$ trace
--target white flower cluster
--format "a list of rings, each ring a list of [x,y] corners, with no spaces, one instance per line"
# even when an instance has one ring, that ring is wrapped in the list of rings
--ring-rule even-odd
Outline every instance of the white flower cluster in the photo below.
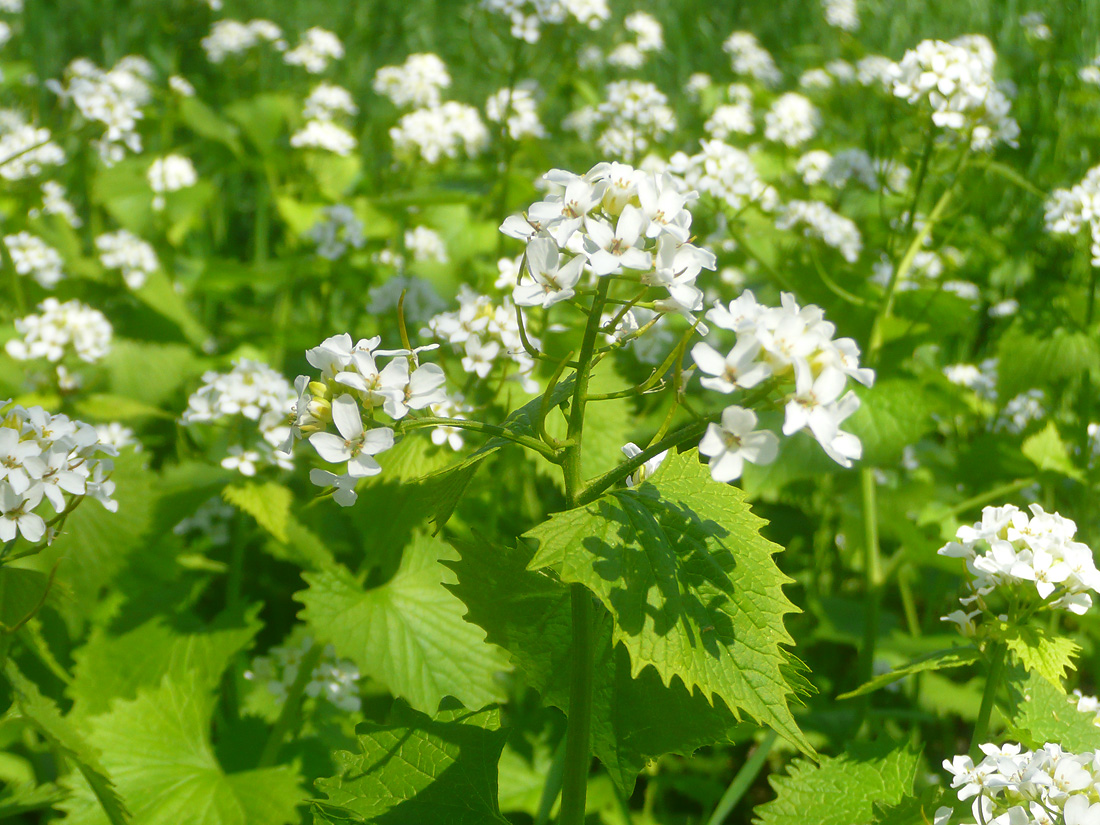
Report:
[[[342,42],[334,33],[319,27],[312,27],[301,34],[298,45],[284,54],[284,62],[288,65],[300,66],[312,75],[324,72],[333,61],[340,60],[344,57],[345,51]]]
[[[856,0],[821,0],[825,20],[828,25],[848,32],[854,32],[858,30],[860,25],[859,12]]]
[[[874,371],[859,367],[859,348],[850,338],[834,339],[835,326],[824,320],[824,312],[817,306],[800,307],[791,294],[783,292],[780,308],[758,304],[752,292],[747,290],[727,306],[716,304],[705,317],[716,326],[737,333],[734,347],[725,355],[706,343],[697,343],[691,351],[705,388],[726,394],[755,387],[772,379],[782,388],[785,417],[783,433],[786,437],[807,428],[831,458],[845,468],[861,457],[863,447],[856,436],[840,430],[840,425],[860,407],[859,398],[852,392],[844,392],[849,377],[868,387],[874,382]],[[772,433],[755,433],[756,415],[738,406],[730,406],[723,413],[721,424],[710,424],[699,451],[711,457],[711,474],[718,481],[730,481],[740,476],[744,462],[765,464],[775,458],[778,441]]]
[[[362,248],[365,242],[364,226],[350,206],[338,204],[322,209],[321,218],[307,233],[306,237],[317,245],[317,254],[329,260],[336,260],[344,255],[349,247],[357,249]]]
[[[1044,405],[1046,399],[1044,391],[1039,388],[1033,388],[1023,392],[1009,400],[994,421],[992,427],[993,431],[1005,431],[1015,434],[1023,432],[1031,422],[1042,420],[1047,414]]]
[[[327,645],[305,688],[305,694],[312,698],[322,697],[340,710],[352,713],[358,712],[361,708],[358,683],[362,677],[352,661],[338,659],[333,646]],[[299,645],[290,644],[271,648],[266,656],[257,656],[243,675],[246,680],[266,683],[267,690],[281,702],[286,699],[290,687],[297,680],[303,658],[313,645],[312,639],[306,636]]]
[[[95,239],[95,246],[99,252],[101,264],[106,268],[120,271],[124,281],[129,289],[140,289],[144,284],[148,276],[159,268],[159,261],[152,246],[127,230],[123,229],[115,232],[101,235]]]
[[[481,153],[488,144],[489,134],[476,109],[466,104],[453,101],[448,101],[436,106],[417,109],[402,116],[397,124],[388,131],[394,143],[395,154],[410,163],[419,159],[429,164],[439,163],[443,158],[457,158],[462,152],[471,158]]]
[[[1065,609],[1080,616],[1093,604],[1089,591],[1100,589],[1100,573],[1095,566],[1091,549],[1084,544],[1073,540],[1076,530],[1076,523],[1055,513],[1047,514],[1038,504],[1031,504],[1031,517],[1013,505],[983,507],[982,521],[957,529],[957,542],[949,542],[937,552],[942,556],[964,559],[973,580],[968,583],[972,595],[959,599],[965,608],[976,604],[978,609],[968,613],[958,610],[942,619],[957,623],[963,631],[973,630],[973,618],[988,610],[986,599],[993,591],[1005,592],[1034,601],[1033,593],[1050,609]]]
[[[1084,694],[1079,688],[1072,691],[1072,697],[1068,700],[1074,704],[1076,709],[1081,712],[1094,714],[1093,724],[1100,728],[1100,700],[1097,696]]]
[[[704,140],[700,142],[702,151],[692,156],[680,151],[673,155],[669,162],[670,170],[684,178],[688,186],[722,201],[733,211],[739,210],[749,203],[755,202],[766,211],[774,209],[778,201],[778,194],[775,189],[760,179],[757,169],[748,153],[718,140]]]
[[[56,215],[62,218],[74,228],[80,228],[83,224],[82,219],[78,216],[74,207],[68,200],[65,186],[55,181],[44,181],[41,186],[42,205],[41,209],[33,208],[28,211],[29,217],[36,218],[42,215]]]
[[[480,7],[507,17],[511,24],[511,35],[529,43],[539,42],[542,27],[547,24],[561,24],[571,17],[591,29],[597,29],[611,16],[607,0],[481,0]]]
[[[79,58],[71,62],[66,70],[67,84],[63,87],[55,83],[50,86],[64,100],[72,100],[85,120],[101,124],[105,133],[94,143],[102,160],[109,165],[121,160],[127,150],[138,154],[142,149],[142,140],[137,131],[138,122],[143,118],[143,107],[151,100],[152,91],[147,81],[153,74],[152,66],[143,57],[127,56],[118,61],[111,69],[105,71],[86,58]]]
[[[451,78],[444,62],[434,53],[411,54],[402,65],[382,66],[375,75],[371,86],[375,92],[390,99],[398,107],[424,108],[438,105],[441,101],[441,91],[451,85]]]
[[[1020,127],[1009,115],[1011,101],[996,85],[993,76],[996,54],[987,38],[981,35],[968,35],[949,42],[926,39],[904,55],[897,68],[897,74],[893,80],[893,94],[913,104],[928,104],[932,111],[932,121],[938,127],[963,133],[975,150],[987,150],[1000,141],[1014,146]]]
[[[170,154],[164,157],[155,159],[147,171],[147,178],[151,188],[155,194],[153,208],[158,211],[163,209],[165,205],[164,194],[178,191],[194,186],[198,181],[198,177],[192,161],[188,157],[175,154]]]
[[[1050,27],[1046,22],[1044,14],[1038,11],[1034,11],[1021,15],[1019,23],[1024,29],[1028,37],[1038,41],[1050,41],[1053,37],[1053,33]]]
[[[4,345],[8,354],[18,360],[45,359],[52,362],[59,362],[70,349],[82,362],[93,363],[103,358],[110,352],[113,328],[102,313],[76,300],[63,303],[54,298],[48,298],[38,305],[39,313],[16,319],[14,324],[23,339],[11,339]]]
[[[446,245],[441,236],[435,231],[425,226],[418,226],[404,232],[404,243],[407,250],[412,256],[414,261],[432,261],[445,264],[449,260]]]
[[[502,88],[489,97],[486,102],[486,116],[489,121],[495,123],[505,123],[509,137],[515,141],[527,137],[541,138],[546,136],[546,131],[538,116],[535,89],[521,85],[513,88]]]
[[[0,177],[9,181],[21,180],[41,174],[43,166],[53,166],[65,164],[66,154],[51,138],[51,132],[45,128],[41,128],[25,123],[20,115],[0,119]]]
[[[360,478],[378,474],[382,469],[373,457],[394,445],[394,431],[374,420],[380,411],[396,422],[413,410],[422,410],[447,400],[444,388],[446,378],[442,368],[435,364],[419,364],[418,352],[437,348],[433,345],[414,350],[379,350],[380,336],[355,342],[345,333],[328,338],[320,345],[306,352],[307,361],[322,374],[316,380],[300,375],[295,382],[297,398],[292,410],[290,432],[281,450],[289,454],[295,441],[308,433],[310,444],[325,462],[347,465],[339,475],[319,468],[311,470],[310,479],[317,486],[334,487],[334,498],[340,506],[351,506],[357,498],[355,487]],[[330,422],[335,426],[336,434],[325,431]],[[383,367],[379,361],[384,358],[391,359]],[[370,426],[364,427],[364,416]]]
[[[634,35],[633,42],[624,42],[614,48],[607,56],[607,64],[624,69],[636,69],[642,66],[648,53],[664,50],[663,27],[651,14],[641,11],[628,14],[623,23],[624,29]]]
[[[43,288],[52,289],[64,276],[62,269],[63,262],[59,253],[39,238],[25,231],[21,231],[13,235],[8,235],[3,238],[16,272],[20,275],[31,275]]]
[[[261,466],[276,466],[287,469],[293,466],[288,457],[278,452],[285,442],[289,433],[287,421],[295,399],[294,390],[282,375],[265,364],[247,359],[239,359],[228,373],[208,371],[202,376],[203,385],[188,398],[188,406],[179,420],[185,425],[200,423],[225,423],[237,415],[257,423],[262,440],[253,444],[234,443],[228,447],[228,456],[220,462],[224,468],[238,471],[245,476],[253,476]]]
[[[29,542],[51,541],[53,537],[39,507],[44,499],[48,501],[55,515],[70,509],[75,498],[89,495],[113,513],[119,505],[111,497],[116,486],[109,479],[114,464],[107,456],[117,455],[117,450],[101,442],[94,427],[63,415],[52,415],[41,407],[10,406],[10,402],[0,402],[3,416],[0,420],[0,542],[12,542],[20,534]]]
[[[286,48],[281,29],[273,22],[263,19],[255,19],[245,22],[229,19],[214,21],[209,34],[200,41],[210,63],[220,64],[230,55],[236,56],[248,51],[263,43],[271,43],[279,52]]]
[[[853,221],[835,212],[824,203],[817,201],[801,201],[795,200],[781,207],[776,222],[777,229],[795,229],[801,227],[803,236],[821,239],[826,245],[835,249],[850,263],[854,263],[858,258],[862,249],[862,238],[858,228]]]
[[[525,218],[513,215],[500,228],[508,236],[527,241],[527,272],[531,281],[520,280],[511,293],[517,306],[549,306],[572,297],[585,267],[597,277],[623,274],[626,269],[638,272],[643,283],[668,290],[669,299],[660,303],[667,311],[686,312],[703,309],[703,293],[694,283],[703,268],[714,270],[716,261],[713,253],[688,243],[692,216],[685,206],[698,196],[668,172],[658,177],[619,163],[599,163],[583,176],[555,168],[543,177],[555,191],[530,207]],[[562,257],[562,251],[574,257]]]
[[[745,84],[735,83],[729,85],[726,92],[729,102],[718,105],[704,125],[704,129],[710,137],[720,140],[725,140],[733,133],[749,135],[755,133],[755,128],[752,92]]]
[[[773,86],[781,82],[782,76],[771,54],[763,47],[752,33],[745,31],[738,31],[731,34],[723,44],[722,49],[730,55],[732,69],[735,74],[749,76],[767,86]]]
[[[764,135],[768,140],[781,143],[789,147],[797,147],[809,140],[815,135],[820,121],[820,116],[815,106],[804,96],[794,92],[788,92],[777,98],[764,117],[765,128]]]
[[[421,334],[447,342],[455,353],[462,355],[461,366],[467,374],[484,378],[499,365],[505,371],[515,368],[507,377],[520,383],[526,393],[538,392],[539,386],[532,376],[535,362],[524,349],[515,307],[510,297],[505,297],[498,305],[491,297],[479,294],[463,284],[457,296],[458,310],[440,313],[430,318]],[[537,338],[527,333],[529,342],[537,348],[540,344]]]
[[[304,102],[302,115],[306,120],[305,126],[290,137],[290,145],[296,148],[318,148],[343,156],[350,154],[358,145],[357,139],[346,127],[337,121],[352,117],[359,112],[350,93],[342,87],[332,84],[322,83],[315,86]]]
[[[880,161],[876,162],[865,150],[854,148],[841,151],[833,155],[823,150],[813,150],[803,155],[796,163],[796,171],[808,187],[823,183],[837,189],[843,189],[853,181],[875,192],[882,186],[895,192],[903,190],[909,181],[910,170],[902,164],[893,161],[887,165]]]
[[[1071,753],[1058,744],[1048,743],[1034,752],[1023,749],[1019,744],[986,744],[979,745],[984,757],[976,766],[970,756],[958,755],[942,763],[945,770],[953,776],[951,785],[961,802],[973,798],[971,825],[1090,825],[1100,822],[1100,802],[1095,802],[1100,783],[1100,752]],[[934,825],[948,825],[952,811],[947,806],[935,812]]]
[[[676,129],[676,119],[667,97],[652,83],[635,80],[622,80],[609,83],[605,89],[605,101],[594,107],[585,107],[569,115],[562,125],[575,131],[585,140],[595,139],[597,148],[605,155],[627,159],[640,158],[656,143]]]
[[[860,85],[873,88],[892,93],[894,80],[898,77],[900,70],[897,63],[885,56],[872,54],[861,58],[856,64],[856,80]]]
[[[1045,220],[1047,232],[1075,236],[1087,227],[1091,237],[1092,266],[1100,266],[1100,166],[1095,166],[1087,172],[1084,178],[1070,189],[1055,189],[1045,204]]]
[[[998,358],[990,358],[982,361],[977,365],[966,363],[957,363],[944,367],[943,372],[946,378],[953,384],[971,389],[980,399],[994,402],[997,398],[997,382]]]

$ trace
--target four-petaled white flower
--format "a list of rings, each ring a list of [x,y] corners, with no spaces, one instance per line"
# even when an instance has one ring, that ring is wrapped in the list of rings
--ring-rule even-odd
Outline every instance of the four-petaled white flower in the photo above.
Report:
[[[636,487],[652,476],[664,461],[668,454],[668,449],[649,459],[631,475],[627,477],[626,482],[627,487]],[[644,451],[632,442],[628,442],[621,449],[623,453],[628,459],[633,459]]]
[[[627,204],[623,209],[615,228],[600,219],[589,219],[586,224],[588,234],[584,241],[592,270],[599,276],[622,273],[623,268],[645,271],[651,268],[651,255],[638,245],[646,220],[640,209]]]
[[[725,408],[721,417],[721,424],[710,423],[699,445],[699,452],[710,458],[709,466],[712,478],[716,481],[723,482],[733,481],[741,476],[745,462],[764,465],[773,462],[778,453],[778,438],[770,431],[754,431],[758,417],[750,410],[735,405]]]
[[[557,243],[548,236],[535,236],[527,245],[527,266],[534,283],[520,282],[513,288],[512,298],[517,306],[541,306],[546,308],[575,296],[574,288],[580,279],[585,261],[584,256],[576,256],[563,265]]]
[[[378,474],[382,469],[372,456],[391,448],[394,443],[394,435],[391,429],[383,427],[364,430],[359,406],[351,395],[343,394],[332,401],[332,419],[340,435],[324,432],[313,433],[308,440],[323,459],[331,463],[347,462],[347,474],[357,478]]]
[[[771,371],[768,364],[756,360],[761,346],[755,338],[746,337],[739,340],[732,350],[724,357],[710,345],[700,342],[692,348],[691,354],[700,371],[712,377],[701,378],[700,382],[703,387],[727,394],[731,393],[738,389],[752,388],[771,376]]]
[[[46,530],[45,521],[33,511],[41,498],[41,494],[36,498],[27,498],[15,492],[11,485],[0,483],[0,542],[9,542],[14,540],[19,532],[28,542],[37,543],[42,539]]]

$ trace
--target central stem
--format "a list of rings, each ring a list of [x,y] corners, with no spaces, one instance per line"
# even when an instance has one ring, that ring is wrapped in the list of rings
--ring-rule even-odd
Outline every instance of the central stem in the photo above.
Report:
[[[593,677],[594,671],[591,594],[583,585],[573,584],[571,588],[572,662],[570,677],[570,695],[560,821],[561,825],[584,825],[587,783],[591,758],[590,741]],[[602,311],[606,302],[610,285],[610,278],[601,278],[598,282],[581,345],[568,423],[568,444],[564,449],[562,467],[568,509],[580,507],[582,442],[585,406],[588,399],[588,383]]]
[[[990,720],[1005,663],[1006,648],[1003,643],[995,643],[990,650],[990,665],[977,721],[974,728],[973,735],[969,751],[972,758],[976,759],[980,758],[980,746],[986,738]]]

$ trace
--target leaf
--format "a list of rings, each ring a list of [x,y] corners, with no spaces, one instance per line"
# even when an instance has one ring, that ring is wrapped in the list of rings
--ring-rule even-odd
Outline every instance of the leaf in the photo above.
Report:
[[[563,581],[582,584],[595,593],[614,618],[613,639],[628,649],[634,678],[651,665],[667,686],[677,676],[690,691],[699,688],[708,700],[718,695],[735,714],[741,711],[775,730],[806,753],[814,752],[792,717],[787,700],[794,691],[785,674],[792,661],[784,646],[794,644],[783,623],[784,615],[798,610],[785,596],[781,586],[792,581],[779,570],[772,557],[781,548],[758,535],[764,520],[752,514],[740,490],[713,482],[694,452],[669,456],[655,480],[636,489],[613,491],[588,506],[554,515],[524,536],[539,543],[531,567],[554,567]]]
[[[275,151],[278,138],[282,132],[284,124],[295,114],[298,107],[292,96],[287,94],[265,93],[250,99],[238,101],[225,107],[224,112],[241,130],[261,155],[268,155]]]
[[[932,392],[931,388],[909,379],[886,379],[875,383],[873,389],[860,392],[862,403],[845,428],[860,438],[863,448],[862,462],[868,466],[885,466],[896,464],[905,446],[912,444],[937,427],[933,415],[943,409],[944,403]]]
[[[174,420],[175,416],[157,407],[137,399],[111,394],[89,394],[76,400],[76,409],[83,418],[93,421],[109,421],[132,422],[152,418]]]
[[[46,596],[50,586],[50,577],[39,571],[4,566],[0,568],[0,634],[24,622],[39,608]]]
[[[198,135],[222,143],[238,156],[243,152],[237,127],[219,116],[207,105],[195,97],[185,97],[179,100],[179,109],[181,121]]]
[[[1100,727],[1096,723],[1096,713],[1077,711],[1075,697],[1066,695],[1064,688],[1055,686],[1036,672],[1029,673],[1017,668],[1007,680],[1014,698],[1011,707],[1010,726],[1019,740],[1029,748],[1038,748],[1048,742],[1057,742],[1069,751],[1076,753],[1100,750]]]
[[[134,700],[114,702],[111,711],[90,721],[90,740],[101,749],[103,762],[117,779],[119,790],[132,806],[135,823],[142,825],[176,825],[184,821],[192,825],[290,825],[299,821],[296,806],[304,800],[295,769],[283,766],[227,774],[219,764],[208,736],[214,702],[212,693],[195,680],[167,676],[156,689],[142,689]],[[70,825],[92,825],[103,820],[88,803],[85,787],[74,783],[74,797],[61,805],[68,812]]]
[[[316,785],[328,798],[328,802],[315,803],[322,814],[318,822],[348,822],[345,811],[357,815],[354,821],[385,823],[389,825],[483,825],[508,823],[500,814],[497,801],[497,765],[507,734],[499,728],[499,711],[495,709],[476,711],[444,711],[434,719],[397,704],[387,726],[364,722],[356,728],[361,753],[336,752],[337,776],[318,780]]]
[[[690,755],[700,747],[727,741],[736,719],[722,701],[712,705],[699,691],[689,692],[679,680],[666,685],[652,668],[646,668],[636,680],[631,674],[630,659],[624,646],[612,643],[612,623],[607,612],[600,607],[594,629],[596,668],[594,672],[592,734],[593,750],[621,791],[629,798],[637,776],[650,760],[667,753]],[[571,659],[571,608],[568,587],[543,573],[526,569],[532,554],[525,544],[511,549],[480,539],[458,543],[459,558],[445,563],[458,573],[458,583],[450,587],[469,607],[468,619],[486,630],[488,640],[505,648],[528,683],[542,694],[545,702],[568,712]]]
[[[935,813],[942,805],[944,793],[943,788],[931,787],[924,790],[920,795],[907,797],[895,804],[874,803],[874,816],[872,820],[873,825],[929,825],[934,821]]]
[[[911,745],[897,745],[886,740],[872,743],[853,743],[841,756],[823,757],[817,765],[805,759],[797,759],[791,765],[786,776],[773,776],[768,780],[777,796],[774,800],[757,807],[755,821],[759,825],[866,825],[874,820],[875,806],[893,806],[911,793],[919,762],[919,751]]]
[[[1074,465],[1069,449],[1061,438],[1057,427],[1053,421],[1048,421],[1043,430],[1026,438],[1021,448],[1022,453],[1041,470],[1056,473],[1083,483],[1085,478],[1081,469]]]
[[[915,673],[925,672],[960,667],[980,660],[980,654],[976,647],[963,647],[932,652],[916,659],[908,664],[876,677],[855,690],[837,697],[839,699],[849,699],[876,691]]]
[[[52,807],[65,798],[67,794],[64,790],[52,783],[40,785],[8,785],[0,789],[0,822],[23,814]]]
[[[293,494],[289,489],[274,482],[247,482],[226,487],[221,494],[226,501],[254,518],[258,524],[280,542],[284,543],[288,541],[287,531]]]
[[[148,275],[145,284],[134,292],[135,297],[159,314],[176,325],[188,342],[197,347],[202,347],[209,338],[209,334],[187,306],[183,296],[175,288],[172,282],[164,272],[158,270]]]
[[[1067,637],[1051,635],[1031,626],[1008,625],[1001,623],[994,632],[996,637],[1004,641],[1016,660],[1028,671],[1038,674],[1064,693],[1063,680],[1066,675],[1066,669],[1076,670],[1073,659],[1081,650],[1080,646]]]
[[[305,608],[300,615],[318,638],[333,644],[338,654],[353,660],[363,673],[373,677],[417,709],[434,713],[445,696],[452,696],[472,709],[506,698],[497,674],[509,670],[507,658],[501,649],[485,641],[485,631],[465,620],[466,606],[444,586],[455,582],[454,574],[440,562],[456,558],[454,550],[439,540],[421,536],[405,549],[398,571],[386,584],[367,590],[341,565],[330,566],[320,572],[302,574],[310,588],[295,595]]]
[[[74,679],[67,692],[74,703],[72,715],[90,717],[106,712],[114,699],[133,700],[141,689],[154,689],[165,675],[190,682],[202,690],[213,691],[218,685],[225,670],[234,657],[248,647],[260,629],[257,606],[242,617],[224,615],[207,625],[189,632],[170,625],[166,617],[156,617],[133,629],[115,636],[100,628],[94,629],[87,643],[74,652]]]
[[[1093,334],[1059,328],[1044,336],[1034,336],[1022,333],[1017,325],[1002,336],[999,343],[998,396],[1005,401],[1030,388],[1046,386],[1059,389],[1067,379],[1076,378],[1087,371],[1095,376],[1100,369],[1100,348]]]
[[[60,712],[55,703],[42,695],[37,686],[25,677],[9,659],[5,667],[4,673],[13,690],[18,708],[51,743],[73,761],[84,778],[88,792],[87,808],[98,816],[98,820],[115,825],[125,825],[130,822],[130,814],[118,793],[115,784],[94,749]]]
[[[169,402],[174,413],[183,405],[176,398],[184,386],[202,373],[202,364],[188,346],[178,343],[161,344],[150,342],[115,339],[111,352],[104,360],[110,376],[111,395],[135,400],[143,405],[157,407]]]

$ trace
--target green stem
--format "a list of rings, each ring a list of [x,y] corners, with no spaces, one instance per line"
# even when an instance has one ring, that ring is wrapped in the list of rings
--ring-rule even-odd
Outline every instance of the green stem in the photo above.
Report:
[[[537,452],[552,460],[556,459],[556,453],[554,449],[536,438],[515,433],[503,427],[473,420],[427,416],[416,418],[407,418],[400,426],[400,432],[429,427],[438,427],[443,426],[480,432],[510,441]]]
[[[994,643],[990,651],[990,665],[977,721],[976,721],[969,751],[972,758],[978,758],[980,753],[979,747],[986,739],[988,732],[990,720],[1005,663],[1006,649],[1003,643]]]
[[[594,667],[592,620],[592,595],[583,585],[575,584],[570,586],[572,638],[572,662],[570,678],[570,695],[560,821],[561,825],[584,825],[587,784],[591,759],[590,740]],[[590,372],[601,315],[611,282],[604,278],[599,280],[582,341],[569,415],[567,437],[570,443],[562,450],[562,466],[568,508],[580,507],[579,497],[582,489],[581,466],[584,416]]]
[[[535,825],[547,825],[549,821],[555,803],[562,788],[563,774],[565,762],[565,741],[563,737],[555,749],[540,799],[535,819]]]
[[[718,803],[714,811],[707,821],[707,825],[722,825],[752,784],[765,762],[779,735],[773,730],[769,730],[762,742],[758,745],[737,773]]]
[[[877,515],[877,494],[873,468],[861,468],[860,473],[862,510],[864,529],[864,541],[863,554],[865,613],[863,647],[860,665],[860,682],[865,683],[873,676],[873,664],[878,632],[879,594],[882,580],[881,553]]]
[[[288,692],[278,717],[266,741],[258,763],[258,768],[270,767],[276,764],[278,753],[287,734],[298,725],[302,698],[323,653],[323,646],[316,642],[300,660],[298,673]]]

